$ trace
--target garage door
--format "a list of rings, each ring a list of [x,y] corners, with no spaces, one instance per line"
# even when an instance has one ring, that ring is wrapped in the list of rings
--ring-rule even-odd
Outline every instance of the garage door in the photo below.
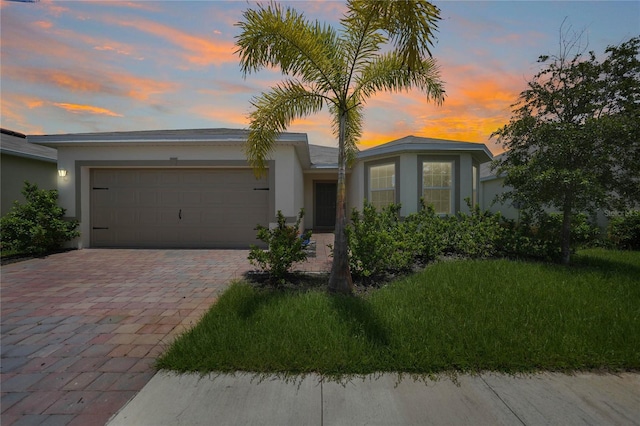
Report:
[[[251,244],[257,244],[255,226],[268,223],[268,209],[269,193],[267,179],[257,180],[250,169],[93,169],[91,173],[91,244],[95,247],[211,248],[246,248]]]

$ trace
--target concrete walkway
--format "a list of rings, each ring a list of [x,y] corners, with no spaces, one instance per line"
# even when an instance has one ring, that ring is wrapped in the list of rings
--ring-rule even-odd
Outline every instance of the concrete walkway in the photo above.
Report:
[[[324,425],[381,425],[592,425],[640,425],[640,376],[634,374],[610,375],[578,374],[574,376],[545,373],[522,378],[491,374],[459,377],[458,386],[448,379],[425,382],[405,378],[399,382],[396,375],[388,374],[376,377],[354,379],[346,383],[324,382],[316,376],[287,381],[271,378],[261,380],[246,374],[214,376],[182,375],[160,372],[149,383],[118,415],[109,422],[109,426],[246,425]]]

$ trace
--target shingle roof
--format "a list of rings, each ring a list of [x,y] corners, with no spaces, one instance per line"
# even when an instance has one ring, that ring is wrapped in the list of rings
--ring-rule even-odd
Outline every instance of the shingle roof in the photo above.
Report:
[[[309,145],[310,156],[312,165],[320,167],[337,167],[338,159],[338,147],[332,147],[316,145]]]
[[[4,129],[0,129],[1,136],[0,147],[0,151],[5,154],[51,162],[57,162],[57,150],[52,148],[29,143],[25,135],[21,133],[2,128]]]
[[[36,143],[51,144],[78,144],[82,143],[97,144],[101,142],[158,142],[169,141],[173,142],[186,141],[210,141],[241,142],[246,140],[249,131],[242,129],[213,128],[201,129],[152,130],[85,133],[42,135],[28,136],[28,138]],[[306,140],[308,136],[304,133],[293,133],[285,132],[280,135],[279,141],[293,141]]]
[[[491,163],[488,162],[480,165],[480,178],[483,179],[495,178],[496,176],[495,172],[491,170]],[[502,158],[506,153],[502,153],[494,157],[494,161]]]

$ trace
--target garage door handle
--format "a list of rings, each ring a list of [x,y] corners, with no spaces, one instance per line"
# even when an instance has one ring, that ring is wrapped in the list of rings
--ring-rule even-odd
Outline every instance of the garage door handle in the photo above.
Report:
[[[181,210],[180,208],[179,213],[179,219],[181,220],[182,219]]]

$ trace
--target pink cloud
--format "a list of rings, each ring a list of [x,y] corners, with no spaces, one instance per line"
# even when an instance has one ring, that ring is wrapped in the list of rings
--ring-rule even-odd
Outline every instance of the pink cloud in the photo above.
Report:
[[[190,34],[170,26],[147,20],[138,19],[134,20],[129,20],[110,17],[103,17],[102,19],[109,23],[121,26],[131,27],[143,32],[159,37],[180,48],[184,60],[190,64],[198,66],[219,65],[226,63],[237,63],[237,58],[233,52],[237,49],[232,41],[216,41],[208,38]]]
[[[99,74],[78,69],[70,70],[65,70],[10,67],[6,65],[3,69],[4,77],[33,84],[47,85],[73,92],[101,94],[132,98],[143,102],[153,96],[175,91],[179,88],[179,83],[157,80],[150,78],[145,78],[125,73],[105,71]]]

